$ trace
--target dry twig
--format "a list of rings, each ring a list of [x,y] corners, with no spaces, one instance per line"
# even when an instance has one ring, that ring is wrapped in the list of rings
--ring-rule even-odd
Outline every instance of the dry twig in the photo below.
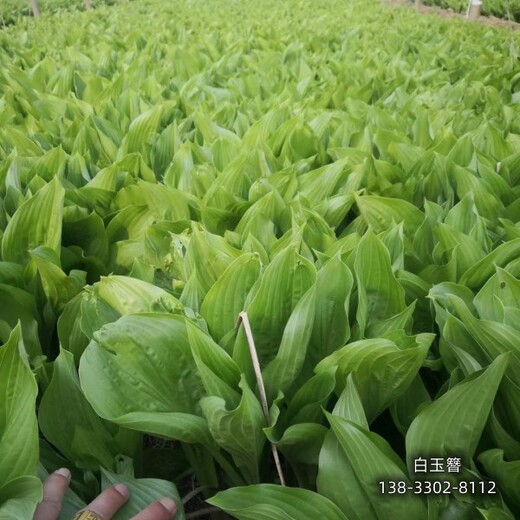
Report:
[[[239,313],[239,320],[243,325],[249,347],[250,353],[259,391],[261,403],[267,428],[271,426],[267,398],[259,361],[253,335],[248,317],[247,312],[243,311]],[[271,443],[272,454],[280,481],[281,485],[285,486],[285,480],[282,469],[278,451],[275,444]]]

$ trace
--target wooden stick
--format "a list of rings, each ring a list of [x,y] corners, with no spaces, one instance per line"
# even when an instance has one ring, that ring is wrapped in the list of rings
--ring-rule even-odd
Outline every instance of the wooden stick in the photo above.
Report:
[[[182,501],[183,505],[184,505],[197,495],[202,492],[211,488],[208,486],[200,486],[187,493],[183,498],[182,496]]]
[[[41,13],[39,5],[38,0],[30,0],[30,4],[32,11],[34,17],[38,17],[42,14]]]
[[[260,398],[265,420],[267,427],[271,427],[267,398],[259,361],[253,335],[248,317],[247,312],[243,311],[239,313],[239,323],[242,322],[248,343],[253,366],[259,390]],[[282,469],[278,451],[275,444],[271,442],[271,448],[273,457],[279,478],[282,486],[286,485]]]

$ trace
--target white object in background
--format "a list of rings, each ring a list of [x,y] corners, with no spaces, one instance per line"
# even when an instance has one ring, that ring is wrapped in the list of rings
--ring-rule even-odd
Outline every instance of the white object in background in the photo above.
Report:
[[[482,1],[480,0],[469,0],[467,13],[466,16],[468,20],[475,20],[479,18],[480,17],[481,11]]]

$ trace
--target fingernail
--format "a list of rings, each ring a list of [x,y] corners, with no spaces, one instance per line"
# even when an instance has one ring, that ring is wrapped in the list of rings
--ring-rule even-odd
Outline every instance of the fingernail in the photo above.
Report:
[[[174,513],[176,510],[176,505],[174,501],[170,498],[168,497],[163,497],[159,502],[169,511],[167,512]]]
[[[60,475],[64,477],[70,482],[71,478],[71,474],[68,468],[61,468],[57,470],[53,473]]]
[[[114,489],[121,495],[126,498],[129,496],[129,492],[127,488],[124,484],[118,484],[114,486]]]

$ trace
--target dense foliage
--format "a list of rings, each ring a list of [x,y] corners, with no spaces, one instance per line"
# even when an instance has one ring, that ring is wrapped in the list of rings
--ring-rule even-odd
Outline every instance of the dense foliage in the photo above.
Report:
[[[387,8],[373,1],[291,0],[140,1],[127,5],[25,21],[0,33],[0,344],[0,519],[29,519],[42,491],[39,479],[62,465],[73,469],[72,489],[62,514],[64,519],[103,488],[123,479],[132,490],[132,499],[117,518],[127,519],[144,504],[166,494],[177,497],[193,474],[211,502],[239,519],[415,520],[459,518],[512,519],[520,515],[520,84],[516,40],[506,31],[418,15],[412,10]],[[379,480],[410,482],[423,478],[480,483],[490,478],[497,483],[497,494],[382,495]],[[266,426],[243,327],[237,327],[238,313],[248,312],[265,382],[271,421]],[[460,472],[417,475],[414,458],[460,458]],[[269,453],[272,442],[279,450],[288,487],[281,487]],[[165,445],[149,436],[176,441]]]
[[[0,0],[0,26],[10,25],[20,21],[25,17],[32,16],[30,3],[26,0]],[[61,11],[66,11],[85,10],[85,5],[83,0],[38,0],[38,4],[41,10],[43,15],[51,15]],[[113,5],[126,0],[92,0],[92,5],[94,8],[102,5]]]

